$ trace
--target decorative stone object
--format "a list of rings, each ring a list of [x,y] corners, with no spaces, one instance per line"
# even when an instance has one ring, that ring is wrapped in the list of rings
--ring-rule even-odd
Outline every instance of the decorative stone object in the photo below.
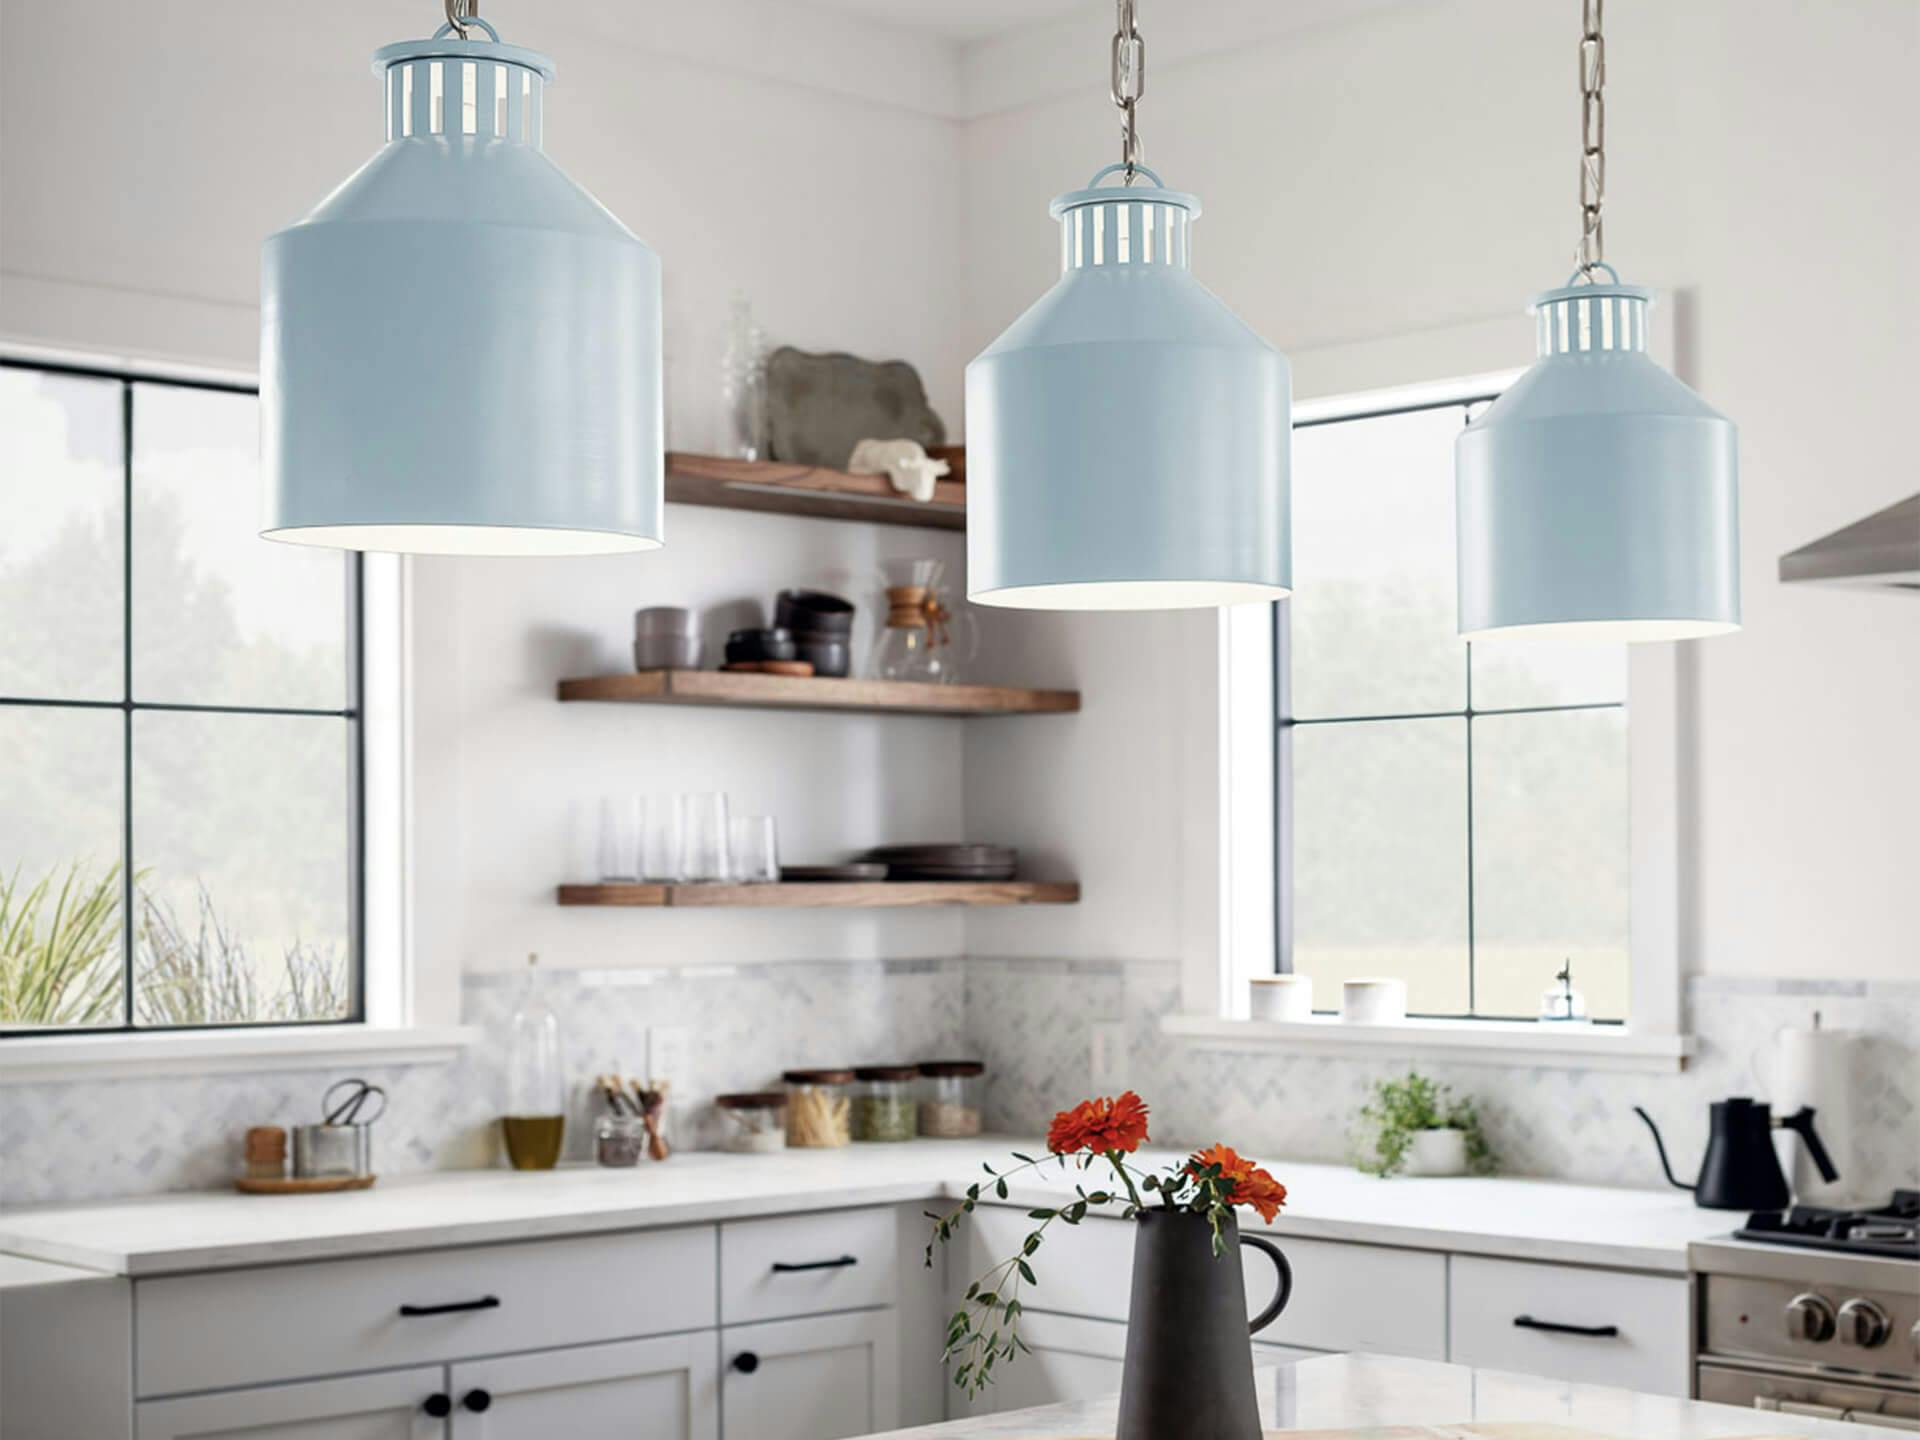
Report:
[[[787,346],[773,350],[767,361],[767,436],[771,460],[844,469],[862,437],[882,436],[915,441],[924,448],[944,445],[947,428],[928,403],[924,384],[914,367],[905,361],[874,362],[845,353],[811,354]]]
[[[951,472],[947,461],[929,458],[923,446],[915,440],[888,440],[867,438],[857,442],[846,468],[852,474],[886,474],[895,489],[922,503],[933,500],[937,480]]]

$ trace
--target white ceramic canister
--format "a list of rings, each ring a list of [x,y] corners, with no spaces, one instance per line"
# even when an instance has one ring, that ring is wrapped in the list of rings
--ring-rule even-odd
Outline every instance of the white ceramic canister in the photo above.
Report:
[[[1253,977],[1250,982],[1249,1010],[1250,1018],[1256,1021],[1307,1021],[1311,1019],[1313,985],[1311,976],[1292,974]]]
[[[1341,1017],[1344,1022],[1359,1024],[1391,1024],[1405,1020],[1407,992],[1405,981],[1397,978],[1364,977],[1344,981]]]

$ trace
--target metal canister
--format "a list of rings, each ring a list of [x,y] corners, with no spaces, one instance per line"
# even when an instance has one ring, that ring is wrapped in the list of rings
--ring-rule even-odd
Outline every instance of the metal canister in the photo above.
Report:
[[[295,1178],[366,1177],[373,1174],[371,1155],[371,1123],[343,1124],[316,1123],[293,1127],[293,1173]]]

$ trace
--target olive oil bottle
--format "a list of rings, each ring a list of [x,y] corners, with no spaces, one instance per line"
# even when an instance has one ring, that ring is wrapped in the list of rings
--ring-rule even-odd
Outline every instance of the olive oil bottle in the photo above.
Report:
[[[529,955],[527,980],[511,1020],[507,1107],[501,1124],[508,1160],[516,1170],[542,1170],[554,1168],[562,1152],[565,1132],[565,1085],[561,1063],[559,1023],[544,995],[537,955]]]

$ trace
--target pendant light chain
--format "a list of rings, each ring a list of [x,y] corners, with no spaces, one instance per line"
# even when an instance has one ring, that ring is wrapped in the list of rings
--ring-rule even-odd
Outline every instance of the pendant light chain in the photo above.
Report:
[[[1583,32],[1579,47],[1579,78],[1582,100],[1582,151],[1580,174],[1581,237],[1575,253],[1579,274],[1591,283],[1595,270],[1605,264],[1602,211],[1606,173],[1605,138],[1605,49],[1602,31],[1602,0],[1583,0]]]
[[[468,22],[479,14],[479,0],[445,0],[445,13],[447,23],[459,40],[471,39]]]
[[[1135,13],[1135,0],[1116,0],[1116,30],[1111,43],[1110,90],[1112,101],[1123,112],[1122,137],[1122,161],[1125,185],[1132,186],[1141,167],[1142,149],[1136,124],[1136,106],[1144,91],[1145,47],[1137,28]]]

